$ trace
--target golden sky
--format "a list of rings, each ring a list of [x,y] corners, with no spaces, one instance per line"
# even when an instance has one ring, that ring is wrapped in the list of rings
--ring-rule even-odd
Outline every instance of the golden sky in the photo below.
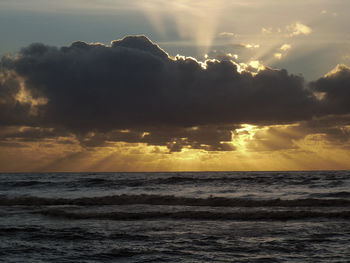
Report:
[[[63,171],[221,171],[234,170],[299,170],[350,169],[350,73],[349,18],[345,10],[349,10],[350,2],[337,0],[305,1],[240,0],[198,1],[179,0],[119,1],[59,1],[20,0],[0,2],[0,31],[8,36],[0,47],[0,172]]]

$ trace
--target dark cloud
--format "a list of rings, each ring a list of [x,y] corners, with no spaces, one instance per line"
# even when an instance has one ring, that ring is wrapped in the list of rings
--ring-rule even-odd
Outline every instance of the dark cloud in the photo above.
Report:
[[[180,150],[184,147],[188,147],[194,149],[201,149],[211,151],[231,151],[235,149],[235,147],[228,143],[232,140],[232,135],[231,131],[239,127],[231,125],[229,126],[205,126],[185,128],[183,127],[160,127],[150,128],[146,131],[140,130],[116,130],[108,132],[97,132],[82,136],[78,138],[82,145],[87,147],[102,146],[107,146],[114,142],[120,141],[130,143],[145,143],[149,145],[160,146],[166,146],[170,152],[182,151]]]
[[[64,130],[50,128],[32,127],[17,127],[11,126],[13,127],[9,127],[3,128],[0,132],[0,140],[5,140],[18,139],[21,141],[39,141],[43,139],[54,139],[58,137],[69,137],[73,135]]]
[[[4,57],[1,62],[1,75],[12,71],[23,80],[26,88],[34,99],[46,98],[48,103],[37,106],[37,114],[30,115],[30,106],[19,102],[14,98],[19,90],[18,81],[8,78],[0,83],[0,123],[6,124],[25,125],[59,129],[74,134],[81,144],[88,147],[108,145],[109,142],[121,141],[128,142],[142,142],[152,145],[168,146],[170,151],[179,151],[184,147],[211,150],[235,150],[227,142],[231,140],[231,131],[243,123],[258,124],[281,124],[309,120],[315,115],[350,112],[350,107],[345,105],[348,100],[348,78],[342,74],[334,75],[333,80],[325,78],[311,84],[309,89],[301,76],[291,75],[287,71],[267,68],[255,74],[244,72],[239,73],[236,64],[227,60],[219,61],[214,59],[203,64],[191,58],[170,58],[168,54],[144,36],[130,36],[121,40],[113,41],[110,46],[77,42],[68,47],[57,48],[35,43],[22,49],[15,58]],[[314,95],[314,91],[325,92],[327,103],[319,101]],[[329,105],[339,110],[323,110]],[[338,89],[330,90],[330,86],[337,84]]]
[[[337,116],[333,115],[328,115],[320,118],[315,118],[311,120],[299,122],[298,124],[287,126],[273,126],[255,133],[252,142],[251,140],[247,148],[251,151],[270,151],[292,149],[298,149],[296,141],[304,139],[310,135],[315,136],[315,140],[321,141],[328,144],[328,146],[332,147],[336,146],[344,149],[350,147],[350,115],[341,115]]]
[[[329,115],[319,118],[314,119],[310,121],[301,122],[299,126],[294,127],[295,133],[304,134],[304,135],[317,134],[324,136],[325,141],[326,141],[333,145],[343,146],[347,143],[350,143],[350,115],[346,114],[347,115]]]
[[[29,115],[30,110],[31,106],[27,103],[21,103],[15,98],[19,92],[21,87],[16,75],[13,73],[3,69],[0,66],[0,127],[3,126],[20,124],[23,125],[28,124],[34,122]]]
[[[232,145],[228,144],[232,139],[232,135],[231,131],[235,129],[236,127],[232,125],[228,126],[217,126],[203,126],[187,128],[181,128],[163,127],[159,129],[155,129],[151,130],[145,135],[143,137],[141,141],[153,145],[164,146],[168,147],[170,151],[180,151],[183,147],[187,146],[193,149],[202,149],[210,151],[231,151],[235,149]]]
[[[77,141],[74,135],[70,133],[65,129],[35,127],[17,126],[2,126],[0,130],[0,147],[14,148],[15,147],[17,148],[30,147],[30,144],[34,142],[40,142],[40,147],[52,147],[57,144],[64,145],[69,145],[77,144]],[[42,142],[49,142],[55,144],[45,144]]]
[[[310,85],[314,91],[319,93],[323,98],[321,102],[322,104],[322,114],[345,114],[350,112],[350,68],[344,65],[339,65],[324,77],[321,78],[314,82],[310,83]]]

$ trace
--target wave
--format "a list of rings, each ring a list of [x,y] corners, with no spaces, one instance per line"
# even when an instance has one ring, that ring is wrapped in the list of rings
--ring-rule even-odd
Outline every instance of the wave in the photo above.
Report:
[[[189,177],[181,176],[179,177],[153,178],[123,179],[115,179],[93,178],[87,178],[81,179],[75,182],[69,182],[69,185],[73,183],[82,186],[89,187],[93,186],[100,187],[109,186],[117,187],[115,186],[130,187],[137,187],[151,185],[175,185],[194,184],[217,183],[215,182],[224,183],[242,182],[249,181],[255,181],[255,183],[263,182],[263,180],[259,178],[245,178],[223,177],[203,178]]]
[[[311,194],[311,196],[321,198],[350,198],[350,192],[344,191],[340,191],[342,192],[325,193],[317,193]]]
[[[119,258],[133,257],[131,256],[150,254],[156,253],[157,252],[150,249],[144,248],[115,248],[105,252],[92,255],[88,255],[87,259],[92,260],[90,259],[95,259],[100,261],[101,259],[105,260]]]
[[[69,205],[87,206],[104,205],[134,205],[138,204],[153,205],[186,206],[198,206],[221,207],[346,207],[350,206],[350,200],[344,199],[317,199],[313,198],[286,200],[281,199],[259,200],[236,198],[217,197],[201,198],[180,197],[169,195],[148,195],[144,194],[136,195],[116,195],[97,197],[85,197],[69,199],[67,198],[55,198],[33,197],[28,196],[11,198],[4,196],[0,196],[0,206],[13,206],[17,205],[28,206],[46,206]]]
[[[40,213],[47,216],[54,217],[72,219],[90,219],[113,220],[145,220],[168,219],[176,219],[180,220],[184,219],[197,220],[292,220],[318,218],[339,219],[350,219],[350,211],[334,212],[299,211],[266,211],[244,212],[235,212],[221,213],[205,211],[192,211],[170,212],[148,212],[134,213],[122,212],[100,213],[92,212],[94,213],[84,213],[70,212],[58,209],[40,211]]]
[[[122,174],[117,174],[108,176],[101,174],[102,177],[91,177],[91,174],[75,176],[75,174],[52,175],[49,174],[49,178],[42,175],[34,175],[30,177],[20,177],[15,181],[9,178],[1,184],[1,188],[14,187],[48,186],[61,188],[62,187],[136,187],[150,185],[177,185],[218,183],[219,184],[247,184],[268,185],[277,183],[281,185],[300,185],[313,184],[316,182],[319,187],[334,187],[342,185],[348,180],[348,174],[338,172],[337,176],[328,176],[321,174],[309,174],[305,175],[296,173],[285,173],[222,173],[205,173],[200,176],[193,174],[180,173],[172,176],[166,175],[162,176],[155,174],[143,174],[136,176],[126,176]],[[326,185],[319,185],[320,182]]]
[[[0,231],[0,232],[3,236],[4,233],[21,233],[26,232],[35,233],[41,230],[39,229],[41,228],[33,227],[6,227],[2,228],[1,226]]]
[[[23,180],[23,181],[5,182],[2,183],[2,187],[27,187],[39,185],[48,185],[53,183],[45,181],[27,180]]]
[[[119,179],[91,178],[85,178],[78,181],[83,185],[105,185],[126,186],[133,187],[137,186],[154,185],[163,185],[194,184],[217,183],[238,183],[243,184],[247,183],[262,184],[268,184],[274,182],[278,179],[279,183],[294,184],[298,185],[307,183],[312,182],[313,178],[305,178],[307,179],[298,178],[280,177],[276,178],[276,176],[268,175],[262,176],[221,176],[207,177],[185,176],[174,176],[162,178],[131,178],[125,179],[117,178]]]

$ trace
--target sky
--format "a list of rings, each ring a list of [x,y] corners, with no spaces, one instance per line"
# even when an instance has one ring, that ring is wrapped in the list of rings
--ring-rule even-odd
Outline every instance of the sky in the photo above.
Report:
[[[200,0],[134,0],[78,0],[74,1],[32,0],[0,0],[0,86],[0,172],[57,171],[193,171],[250,170],[297,170],[350,169],[350,36],[349,19],[350,2],[346,0]]]

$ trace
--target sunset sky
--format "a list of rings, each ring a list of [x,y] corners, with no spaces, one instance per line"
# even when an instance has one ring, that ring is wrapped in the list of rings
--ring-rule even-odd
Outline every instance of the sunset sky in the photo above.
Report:
[[[350,66],[350,1],[344,0],[172,0],[90,0],[62,1],[44,0],[0,0],[0,172],[44,171],[181,171],[248,170],[295,170],[350,169]]]

